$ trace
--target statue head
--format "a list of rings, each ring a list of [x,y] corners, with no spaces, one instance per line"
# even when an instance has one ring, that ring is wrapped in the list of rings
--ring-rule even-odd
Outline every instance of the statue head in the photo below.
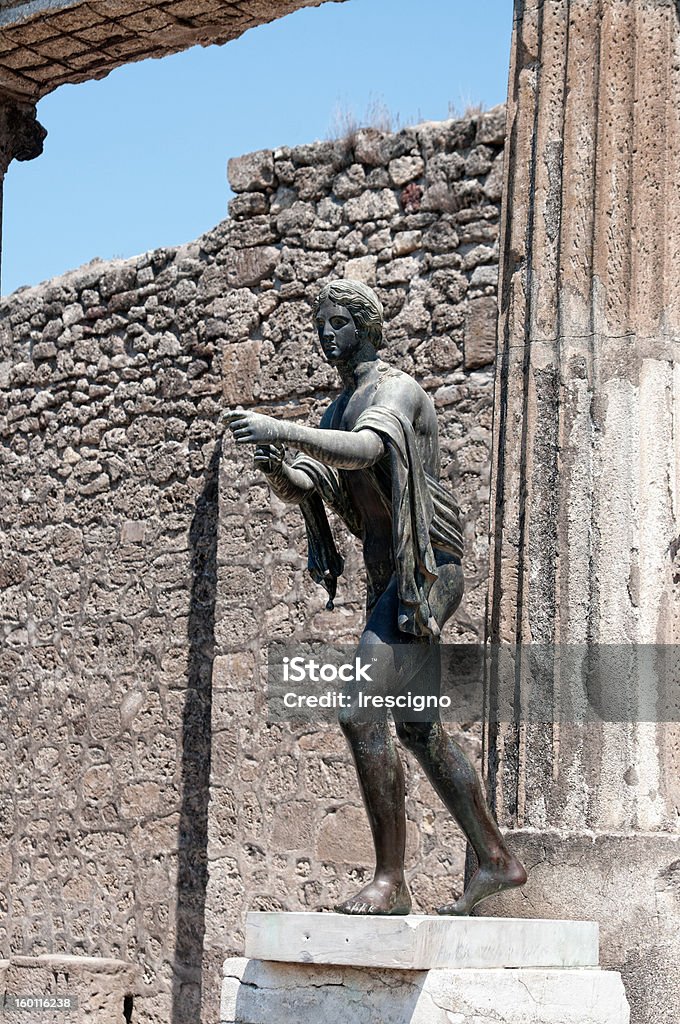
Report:
[[[314,315],[316,315],[322,302],[327,299],[339,306],[346,308],[351,315],[355,326],[361,335],[371,342],[377,350],[383,343],[383,307],[378,297],[370,287],[358,281],[342,279],[330,282],[322,288],[314,303]]]

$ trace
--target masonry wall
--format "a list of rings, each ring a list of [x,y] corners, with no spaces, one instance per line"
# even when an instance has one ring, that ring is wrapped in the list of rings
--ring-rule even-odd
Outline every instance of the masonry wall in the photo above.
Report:
[[[336,381],[314,346],[309,306],[321,283],[333,276],[357,277],[376,287],[387,310],[386,358],[417,376],[439,409],[443,463],[465,515],[467,596],[448,637],[467,641],[481,637],[487,572],[488,482],[503,117],[501,109],[478,118],[419,126],[390,136],[368,129],[342,140],[250,155],[230,163],[230,218],[193,244],[112,263],[97,262],[37,288],[18,291],[0,307],[0,362],[2,453],[2,700],[9,722],[0,753],[4,875],[8,881],[0,931],[0,955],[64,951],[127,957],[145,967],[134,1020],[197,1022],[203,977],[203,1021],[214,1021],[214,968],[225,955],[241,949],[244,909],[329,907],[367,875],[371,865],[370,842],[349,758],[337,729],[267,725],[261,677],[267,640],[298,637],[356,640],[362,624],[363,585],[358,551],[338,532],[348,562],[333,614],[307,575],[301,516],[272,498],[245,451],[220,438],[219,412],[236,403],[314,423],[335,393]],[[416,768],[408,767],[408,863],[417,909],[430,911],[461,882],[464,843]],[[474,755],[480,742],[474,727],[457,731]]]

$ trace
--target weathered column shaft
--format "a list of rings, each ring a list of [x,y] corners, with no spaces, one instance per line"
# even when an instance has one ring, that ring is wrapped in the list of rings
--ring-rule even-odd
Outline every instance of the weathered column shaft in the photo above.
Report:
[[[509,87],[504,230],[501,261],[499,346],[496,387],[490,632],[492,640],[518,645],[517,680],[531,676],[533,652],[557,645],[672,645],[680,641],[680,273],[680,21],[673,0],[517,0]],[[518,700],[514,723],[488,727],[489,780],[501,824],[515,831],[515,846],[534,870],[525,895],[503,897],[505,911],[536,916],[597,916],[603,925],[605,962],[627,971],[638,1022],[680,1019],[680,980],[666,973],[660,981],[657,961],[678,939],[680,731],[675,723],[626,721],[585,726],[523,722]]]

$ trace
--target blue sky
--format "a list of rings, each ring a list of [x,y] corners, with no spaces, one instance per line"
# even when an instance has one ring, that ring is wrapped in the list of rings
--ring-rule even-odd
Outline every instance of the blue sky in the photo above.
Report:
[[[49,132],[43,156],[32,162],[12,164],[5,180],[2,293],[39,282],[97,257],[128,257],[152,248],[190,241],[223,219],[228,211],[227,158],[254,150],[329,138],[350,118],[361,124],[375,111],[389,110],[396,128],[425,119],[440,119],[479,103],[488,108],[504,100],[506,95],[513,0],[352,0],[299,11],[269,25],[260,26],[224,46],[198,47],[184,53],[120,68],[101,81],[63,87],[39,102],[38,117]]]

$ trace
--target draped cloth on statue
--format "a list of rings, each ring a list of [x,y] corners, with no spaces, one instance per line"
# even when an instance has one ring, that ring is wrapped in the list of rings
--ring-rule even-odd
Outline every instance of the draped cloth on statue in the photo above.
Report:
[[[376,406],[365,411],[357,420],[352,432],[368,428],[380,436],[386,446],[386,456],[372,467],[359,471],[366,474],[391,513],[393,563],[398,582],[399,603],[398,624],[400,631],[415,636],[439,636],[439,629],[429,606],[429,593],[437,577],[437,567],[433,547],[460,559],[464,551],[459,508],[439,482],[424,471],[411,422],[401,413],[385,406]],[[291,464],[307,473],[315,489],[301,504],[308,537],[308,567],[313,579],[328,590],[330,608],[336,592],[338,576],[342,573],[343,561],[336,548],[324,509],[323,502],[339,515],[353,534],[362,537],[363,526],[351,500],[344,477],[348,471],[329,467],[302,453]],[[373,604],[369,593],[369,610]]]

